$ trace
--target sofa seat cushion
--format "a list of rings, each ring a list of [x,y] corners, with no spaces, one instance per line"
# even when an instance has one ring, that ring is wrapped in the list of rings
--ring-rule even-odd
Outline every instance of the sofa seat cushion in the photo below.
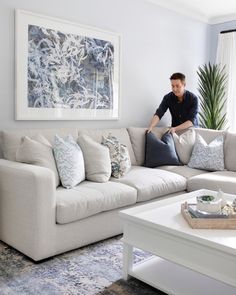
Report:
[[[195,169],[191,168],[186,165],[180,166],[168,165],[164,165],[166,166],[160,166],[157,168],[161,169],[175,173],[180,175],[188,179],[194,176],[199,175],[204,173],[205,175],[206,171],[205,170]]]
[[[74,188],[69,190],[59,187],[56,192],[56,223],[63,224],[73,222],[101,212],[110,210],[133,204],[135,204],[137,199],[137,191],[133,188],[124,184],[111,182],[101,183],[92,182],[88,181],[84,181]]]
[[[199,175],[193,177],[188,180],[187,188],[189,192],[190,191],[201,189],[217,190],[221,189],[224,192],[228,193],[235,194],[236,190],[236,172],[226,171],[215,171],[217,172],[212,172]]]
[[[137,202],[147,201],[148,200],[168,194],[176,192],[186,190],[186,178],[180,175],[167,171],[155,168],[155,169],[138,166],[132,166],[131,170],[123,177],[119,179],[111,178],[111,181],[113,181],[129,185],[137,190]]]

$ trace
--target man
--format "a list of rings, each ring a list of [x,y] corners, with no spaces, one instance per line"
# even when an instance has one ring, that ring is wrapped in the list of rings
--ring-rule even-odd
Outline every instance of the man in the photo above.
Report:
[[[198,99],[195,94],[194,94],[189,91],[185,90],[186,83],[185,82],[185,75],[181,73],[175,73],[170,76],[172,91],[166,95],[165,95],[159,107],[154,115],[152,119],[149,127],[147,132],[151,132],[153,128],[158,124],[165,112],[169,109],[172,117],[172,123],[169,132],[173,133],[193,126],[198,127]]]

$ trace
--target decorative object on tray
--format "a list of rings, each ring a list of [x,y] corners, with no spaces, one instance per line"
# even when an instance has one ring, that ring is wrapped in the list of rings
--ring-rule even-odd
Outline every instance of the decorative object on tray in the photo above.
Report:
[[[205,196],[198,196],[197,199],[197,210],[201,212],[210,213],[219,213],[221,210],[221,205],[222,199],[220,199],[217,197],[212,196],[208,195],[203,195]]]
[[[196,197],[198,203],[194,204],[189,204],[186,202],[183,204],[181,204],[181,212],[183,216],[192,228],[205,229],[236,229],[236,199],[232,202],[226,201],[224,194],[220,189],[217,195],[218,196],[206,195]]]

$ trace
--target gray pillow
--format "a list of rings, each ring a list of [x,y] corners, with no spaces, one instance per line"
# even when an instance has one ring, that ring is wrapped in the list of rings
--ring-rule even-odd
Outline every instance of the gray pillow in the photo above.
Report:
[[[180,163],[178,157],[176,153],[175,147],[172,135],[168,133],[164,134],[161,139],[157,138],[151,131],[150,133],[146,133],[145,159],[145,166],[147,167],[154,168],[163,165],[180,165]]]
[[[85,175],[84,160],[82,152],[79,146],[71,135],[69,135],[64,139],[56,135],[54,140],[54,144],[53,148],[57,166],[59,173],[62,185],[66,188],[72,188],[77,185],[85,179]]]
[[[110,152],[111,164],[112,176],[116,178],[119,178],[123,176],[130,170],[131,166],[131,162],[129,154],[128,149],[125,145],[120,143],[118,139],[110,134],[106,137],[103,137],[102,144],[108,147]]]
[[[224,137],[225,136],[221,135],[216,138],[211,142],[208,145],[205,141],[201,136],[202,135],[197,134],[196,139],[196,140],[190,160],[188,164],[189,168],[194,168],[206,170],[211,171],[220,171],[224,170]]]
[[[31,138],[30,138],[26,136],[22,138],[21,143],[16,153],[16,161],[39,166],[47,168],[53,171],[55,176],[55,183],[57,187],[60,183],[60,181],[55,161],[53,153],[53,150],[51,145],[45,137],[39,134]]]

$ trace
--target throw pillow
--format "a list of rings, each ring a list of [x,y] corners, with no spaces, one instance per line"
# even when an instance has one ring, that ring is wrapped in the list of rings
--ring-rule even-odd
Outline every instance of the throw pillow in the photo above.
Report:
[[[106,182],[110,179],[111,173],[111,168],[109,150],[107,147],[95,141],[90,137],[87,135],[83,134],[78,137],[78,142],[83,152],[85,163],[86,179],[97,182]]]
[[[188,164],[189,168],[194,168],[212,171],[219,171],[224,170],[224,150],[223,152],[224,144],[224,137],[225,136],[221,135],[214,139],[211,143],[207,144],[203,138],[198,134],[197,133],[196,140],[190,160]]]
[[[182,163],[183,164],[188,164],[189,161],[191,156],[195,141],[195,137],[196,137],[194,129],[188,129],[188,130],[181,134],[174,133],[173,136],[174,141],[177,154],[178,154],[179,159]]]
[[[180,165],[176,152],[173,138],[171,134],[167,133],[164,134],[161,139],[157,138],[151,131],[150,133],[146,133],[146,137],[145,158],[145,166],[148,167],[152,168],[163,165]]]
[[[106,137],[103,137],[102,144],[108,147],[110,155],[111,165],[112,176],[119,178],[123,176],[130,170],[131,166],[131,162],[129,154],[128,149],[125,145],[120,143],[116,137],[110,134]]]
[[[85,179],[85,175],[84,160],[82,152],[79,146],[71,135],[69,135],[64,139],[56,135],[54,139],[54,144],[53,148],[57,166],[59,173],[62,185],[66,188],[72,188],[77,185]]]
[[[53,150],[51,145],[46,138],[41,135],[37,135],[31,138],[30,138],[26,136],[22,138],[21,143],[16,153],[16,161],[25,163],[39,166],[47,168],[53,171],[55,176],[55,182],[56,186],[58,186],[60,182],[60,181],[55,161],[53,153]]]

